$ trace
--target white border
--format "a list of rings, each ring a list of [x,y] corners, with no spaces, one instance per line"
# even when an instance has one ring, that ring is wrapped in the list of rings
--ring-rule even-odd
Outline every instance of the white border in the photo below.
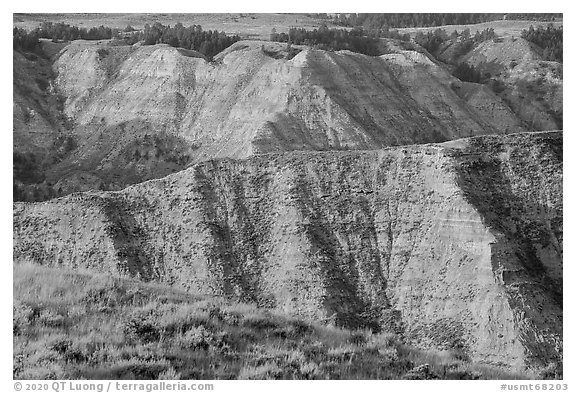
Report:
[[[9,35],[8,28],[12,29],[12,14],[16,12],[44,13],[49,12],[91,12],[202,13],[213,12],[230,13],[245,12],[445,12],[564,12],[565,51],[564,94],[565,108],[572,108],[574,84],[571,72],[574,62],[572,14],[565,3],[557,1],[531,2],[485,0],[474,4],[453,1],[427,2],[422,0],[390,2],[326,1],[295,0],[280,2],[234,2],[230,0],[205,2],[191,1],[170,3],[162,2],[120,2],[116,0],[100,0],[93,2],[69,1],[50,1],[30,0],[22,3],[12,2],[2,4],[2,17],[6,49],[8,49]],[[464,389],[469,392],[482,392],[499,391],[500,381],[325,381],[309,382],[287,381],[215,381],[216,392],[233,391],[267,392],[273,389],[278,391],[330,389],[337,392],[358,389],[369,391],[425,391],[460,392]],[[2,354],[0,360],[0,390],[13,392],[12,371],[12,330],[9,323],[12,309],[12,192],[9,188],[2,194],[1,227],[3,259],[0,268],[0,277],[3,290],[0,313],[3,317],[0,327]],[[12,87],[7,84],[12,75],[11,62],[6,56],[2,64],[2,82],[5,86],[2,90],[2,149],[0,171],[2,178],[0,184],[11,185],[12,169],[12,128],[9,123],[11,118]],[[576,388],[576,382],[569,370],[574,370],[574,339],[570,333],[574,331],[574,312],[569,306],[564,313],[564,383],[568,383],[571,390]],[[564,203],[564,223],[565,253],[564,282],[570,284],[574,275],[574,249],[572,241],[575,207],[570,203]],[[576,200],[573,173],[576,154],[567,154],[564,163],[564,196],[567,201]],[[565,151],[572,153],[572,148],[576,146],[572,130],[573,122],[572,111],[564,111]],[[573,285],[564,285],[564,303],[571,305],[570,300],[574,299]]]

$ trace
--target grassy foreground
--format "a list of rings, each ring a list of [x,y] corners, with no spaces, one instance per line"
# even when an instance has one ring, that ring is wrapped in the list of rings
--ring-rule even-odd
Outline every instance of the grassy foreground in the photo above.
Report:
[[[278,314],[250,305],[215,299],[206,299],[156,284],[150,284],[88,272],[30,265],[14,265],[13,374],[15,379],[502,379],[525,378],[465,362],[448,353],[422,352],[399,343],[394,335],[386,333],[374,334],[368,331],[353,331],[318,324]]]

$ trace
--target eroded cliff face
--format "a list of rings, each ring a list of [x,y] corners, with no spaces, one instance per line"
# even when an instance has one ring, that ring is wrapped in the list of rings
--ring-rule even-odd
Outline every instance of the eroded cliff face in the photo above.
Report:
[[[519,122],[510,130],[485,121],[483,113],[467,106],[450,88],[450,82],[457,81],[440,67],[415,51],[403,51],[392,56],[371,57],[345,51],[335,53],[304,48],[290,60],[282,56],[286,45],[245,41],[234,44],[216,58],[216,63],[209,63],[200,58],[186,56],[176,49],[165,45],[130,47],[74,42],[64,50],[55,65],[58,72],[57,84],[67,97],[66,113],[77,120],[80,125],[110,125],[137,120],[144,120],[177,133],[202,146],[217,143],[222,151],[207,154],[208,158],[226,157],[241,158],[249,156],[253,151],[349,148],[364,149],[399,144],[437,141],[487,133],[522,131]]]
[[[463,61],[473,66],[485,75],[489,75],[499,82],[495,89],[499,95],[525,124],[529,128],[535,130],[544,130],[563,129],[563,63],[542,60],[541,49],[522,38],[508,37],[497,41],[490,40],[482,43],[465,56]]]
[[[109,42],[75,41],[62,50],[54,64],[57,77],[53,86],[65,97],[64,112],[75,123],[74,134],[79,146],[68,158],[54,167],[49,179],[67,192],[82,188],[79,171],[100,178],[105,189],[121,189],[124,185],[164,176],[194,163],[215,158],[246,158],[254,154],[298,150],[365,150],[405,144],[436,142],[483,134],[501,134],[524,131],[522,124],[510,110],[503,110],[501,100],[486,90],[481,101],[464,98],[453,86],[460,83],[440,66],[416,51],[398,49],[394,54],[372,57],[346,51],[329,52],[302,47],[287,51],[285,44],[244,41],[236,43],[209,62],[191,53],[165,45],[143,46],[116,46]],[[149,143],[151,137],[175,147],[177,153],[169,157],[164,156],[165,148]],[[117,167],[128,169],[118,174]]]
[[[562,358],[562,133],[553,132],[467,139],[436,145],[408,146],[360,152],[296,152],[259,155],[246,160],[211,160],[162,179],[148,181],[117,192],[80,193],[42,203],[14,205],[14,261],[88,268],[166,282],[193,292],[229,296],[311,318],[330,321],[351,327],[365,326],[396,331],[412,343],[426,348],[457,349],[476,360],[518,368],[540,366]]]

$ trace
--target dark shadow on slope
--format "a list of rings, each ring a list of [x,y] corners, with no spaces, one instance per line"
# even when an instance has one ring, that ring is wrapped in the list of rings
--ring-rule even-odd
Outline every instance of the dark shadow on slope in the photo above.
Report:
[[[461,152],[455,152],[456,168],[459,177],[458,181],[468,201],[474,205],[483,216],[486,224],[497,231],[518,246],[517,256],[527,274],[538,283],[548,288],[557,298],[561,304],[562,293],[561,282],[556,282],[550,275],[538,256],[535,248],[538,244],[544,248],[551,246],[560,261],[562,257],[562,194],[552,177],[562,175],[562,134],[547,134],[517,135],[510,138],[508,143],[502,143],[500,139],[488,137],[484,138],[472,138],[468,148]],[[545,205],[536,200],[540,197],[549,199],[549,204]],[[528,190],[541,190],[542,195],[534,195]],[[510,158],[500,158],[508,154]]]
[[[557,357],[561,352],[563,294],[562,283],[562,235],[562,133],[543,133],[539,134],[517,134],[504,139],[490,137],[472,138],[467,149],[451,152],[456,162],[456,169],[459,184],[468,202],[475,206],[497,238],[492,247],[492,269],[508,295],[508,300],[513,311],[520,314],[524,322],[519,326],[521,339],[528,350],[528,361],[545,365],[547,361],[562,361]],[[534,194],[534,190],[540,190],[540,194]]]
[[[263,290],[262,283],[264,252],[260,247],[269,243],[271,220],[269,212],[263,210],[262,202],[257,205],[247,199],[244,183],[245,179],[239,177],[232,172],[222,171],[224,179],[210,178],[204,173],[202,166],[197,166],[194,174],[199,186],[199,191],[203,196],[202,200],[208,201],[202,205],[205,223],[212,239],[207,263],[210,272],[214,275],[214,283],[217,287],[219,294],[247,302],[252,302],[263,307],[275,307],[275,302],[272,296]],[[266,179],[260,176],[261,182],[266,183]],[[230,179],[226,176],[235,176]]]
[[[135,218],[130,212],[142,209],[135,206],[136,202],[131,203],[115,195],[109,195],[102,199],[102,210],[108,220],[108,224],[107,231],[114,244],[115,252],[119,261],[117,268],[120,273],[127,273],[132,277],[136,277],[144,281],[149,281],[160,277],[154,266],[156,265],[148,239],[148,235],[143,227],[142,228]],[[139,202],[146,203],[141,198]]]
[[[298,176],[297,185],[292,192],[302,215],[306,218],[303,225],[304,232],[310,243],[310,258],[311,268],[319,272],[326,295],[322,302],[327,315],[332,317],[335,324],[349,328],[366,328],[376,331],[381,331],[384,324],[387,328],[396,324],[398,316],[389,310],[389,303],[385,293],[386,281],[382,275],[380,254],[367,246],[362,248],[371,254],[362,259],[361,250],[346,253],[341,242],[341,236],[347,237],[354,232],[354,225],[358,231],[374,234],[375,230],[370,214],[358,222],[339,224],[329,220],[330,214],[346,214],[346,209],[339,205],[345,203],[355,203],[347,198],[353,197],[353,193],[339,189],[334,192],[340,195],[331,201],[320,201],[313,193],[310,185],[305,180],[307,176]],[[365,284],[377,289],[379,299],[370,301],[362,289]],[[365,197],[355,201],[357,211],[370,211]],[[324,195],[319,198],[331,197]],[[336,222],[342,217],[336,217]]]
[[[72,152],[68,158],[50,168],[47,178],[53,183],[61,183],[62,195],[87,189],[112,190],[119,190],[129,185],[166,176],[184,169],[189,165],[193,158],[197,146],[191,144],[182,138],[172,134],[162,131],[160,125],[138,120],[134,120],[110,126],[87,126],[84,131],[88,136],[86,141]],[[83,183],[79,177],[81,173],[89,174],[90,181]]]

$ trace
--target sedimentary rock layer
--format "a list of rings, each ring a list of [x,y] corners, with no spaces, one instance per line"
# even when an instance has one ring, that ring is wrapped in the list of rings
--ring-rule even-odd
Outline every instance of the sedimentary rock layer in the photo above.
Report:
[[[224,157],[243,158],[255,152],[294,150],[316,150],[346,148],[369,149],[392,145],[438,141],[483,134],[521,131],[521,124],[510,111],[502,121],[495,123],[461,99],[451,90],[450,83],[458,81],[422,54],[410,50],[376,58],[346,51],[328,52],[305,47],[286,52],[285,45],[245,41],[237,43],[216,57],[212,64],[201,58],[187,56],[177,49],[164,45],[133,47],[117,47],[79,41],[63,50],[55,65],[58,75],[56,86],[67,98],[65,112],[88,130],[137,121],[147,123],[156,131],[173,132],[198,145],[197,159]]]
[[[229,296],[316,319],[332,320],[337,324],[392,329],[420,347],[457,349],[477,360],[520,368],[561,358],[562,340],[562,132],[469,138],[447,143],[353,152],[296,152],[259,155],[246,160],[223,159],[203,162],[179,173],[114,192],[79,193],[41,203],[15,203],[14,208],[14,261],[87,268],[161,281],[199,293]]]

